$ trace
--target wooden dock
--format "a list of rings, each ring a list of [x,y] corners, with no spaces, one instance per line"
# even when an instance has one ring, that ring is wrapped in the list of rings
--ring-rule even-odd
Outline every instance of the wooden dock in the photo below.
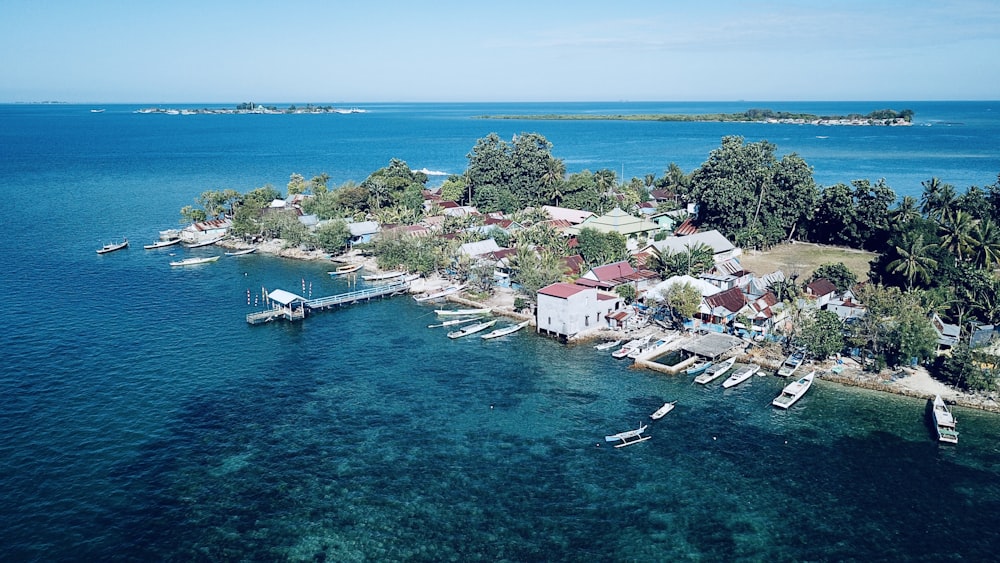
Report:
[[[344,306],[377,298],[381,298],[403,293],[409,289],[409,282],[401,281],[336,295],[307,300],[302,298],[286,306],[275,305],[272,309],[248,314],[246,319],[249,324],[253,325],[266,323],[278,319],[293,321],[301,320],[305,318],[308,312],[324,310],[334,307]]]

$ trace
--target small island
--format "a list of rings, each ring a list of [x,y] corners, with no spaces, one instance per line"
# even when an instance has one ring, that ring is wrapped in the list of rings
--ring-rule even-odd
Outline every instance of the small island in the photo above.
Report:
[[[897,111],[890,109],[876,110],[865,115],[855,114],[840,116],[821,116],[810,114],[775,111],[770,109],[750,109],[741,113],[689,114],[553,114],[527,115],[482,115],[479,119],[520,119],[543,120],[603,120],[693,122],[739,122],[829,125],[870,126],[907,126],[912,124],[913,111],[908,109]]]
[[[354,107],[350,108],[339,108],[328,105],[321,106],[309,104],[302,106],[290,105],[284,109],[273,105],[268,106],[251,102],[239,103],[235,108],[189,108],[181,109],[152,107],[137,110],[133,113],[144,114],[193,115],[265,114],[344,114],[367,113],[367,110]]]

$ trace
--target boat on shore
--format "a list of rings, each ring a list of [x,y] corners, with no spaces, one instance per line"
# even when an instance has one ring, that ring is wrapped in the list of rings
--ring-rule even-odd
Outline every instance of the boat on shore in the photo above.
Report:
[[[205,257],[189,258],[177,261],[170,262],[170,266],[187,266],[196,265],[218,261],[221,256],[217,255],[210,257]]]
[[[706,384],[720,377],[731,369],[735,363],[736,359],[734,356],[724,361],[711,365],[707,368],[706,368],[702,374],[695,378],[695,383]]]
[[[613,447],[618,448],[625,447],[633,444],[645,441],[651,438],[651,436],[641,436],[647,428],[647,425],[641,425],[638,429],[605,436],[605,440],[608,442],[619,442]]]
[[[621,344],[621,340],[613,340],[615,341],[605,342],[594,346],[595,349],[601,351],[607,350],[615,347]]]
[[[180,241],[180,239],[174,239],[170,240],[162,240],[143,246],[144,249],[149,250],[157,249],[172,246],[178,244]]]
[[[102,248],[96,250],[97,254],[105,254],[127,248],[129,244],[128,239],[124,238],[122,242],[116,243],[111,243],[103,245]]]
[[[435,310],[435,313],[440,316],[457,316],[476,315],[480,316],[489,314],[492,310],[492,308],[467,308],[465,309],[443,310]]]
[[[800,352],[795,352],[788,356],[777,372],[777,375],[783,377],[791,377],[804,361],[804,355]]]
[[[676,406],[676,401],[671,402],[666,402],[658,409],[650,415],[650,419],[657,420],[661,418],[671,411]]]
[[[385,272],[385,273],[365,275],[361,278],[366,281],[386,281],[391,280],[402,277],[407,274],[405,272]]]
[[[482,321],[484,317],[469,317],[471,318],[459,319],[454,319],[445,321],[440,323],[427,325],[428,328],[434,328],[457,325],[475,321]]]
[[[448,337],[452,339],[456,339],[476,333],[480,332],[495,325],[498,321],[496,319],[485,322],[468,326],[460,330],[451,332],[448,333]]]
[[[781,394],[772,401],[772,405],[783,409],[787,409],[800,399],[808,390],[814,381],[815,369],[805,376],[787,385],[783,390]]]
[[[632,340],[625,344],[618,350],[612,353],[612,356],[616,358],[622,358],[627,356],[632,353],[635,349],[648,343],[652,335],[647,335],[647,336],[637,339]]]
[[[943,400],[940,395],[935,395],[932,405],[933,407],[933,414],[937,436],[939,441],[949,443],[957,444],[959,435],[956,429],[956,421],[952,414]]]
[[[529,325],[531,321],[524,321],[520,323],[491,331],[491,332],[481,336],[482,339],[491,339],[501,337],[515,332]]]
[[[363,264],[346,264],[336,268],[336,269],[332,271],[328,271],[328,274],[333,277],[349,274],[355,272],[359,270],[363,267]]]
[[[205,241],[194,243],[186,243],[183,245],[187,248],[198,248],[213,245],[218,242],[224,239],[226,236],[221,236],[216,238]]]
[[[750,364],[737,370],[726,379],[722,384],[723,388],[730,388],[743,382],[748,379],[760,370],[760,365],[756,364]]]
[[[452,285],[434,293],[426,294],[419,296],[414,296],[414,300],[418,302],[424,302],[442,298],[458,292],[465,287],[464,283],[459,285]]]
[[[706,360],[694,364],[684,372],[688,375],[692,375],[696,376],[700,375],[705,372],[708,368],[712,366],[713,362],[710,360]]]
[[[256,246],[249,248],[236,251],[231,251],[225,252],[225,255],[233,257],[238,256],[242,256],[250,254],[256,252],[257,248]]]

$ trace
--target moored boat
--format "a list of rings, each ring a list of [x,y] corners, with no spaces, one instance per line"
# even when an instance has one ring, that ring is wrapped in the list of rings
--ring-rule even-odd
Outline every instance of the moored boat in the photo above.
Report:
[[[165,240],[160,240],[150,244],[144,245],[143,249],[149,250],[167,247],[175,245],[179,243],[181,239],[177,239]]]
[[[523,321],[523,322],[492,331],[491,332],[481,336],[482,339],[491,339],[501,337],[517,331],[529,325],[531,321]]]
[[[702,374],[695,378],[695,383],[706,384],[716,379],[724,374],[732,368],[735,363],[736,357],[732,357],[722,362],[713,364],[706,368]]]
[[[783,390],[781,394],[772,401],[772,405],[783,409],[787,409],[800,399],[808,390],[813,382],[815,370],[809,373],[805,376],[787,385]]]
[[[660,419],[672,410],[676,406],[676,401],[671,402],[666,402],[658,409],[653,413],[650,416],[651,419],[656,420]]]
[[[454,319],[445,321],[440,323],[427,325],[428,328],[434,328],[457,325],[475,321],[483,321],[483,317],[469,317],[471,318],[459,319]]]
[[[957,444],[959,435],[956,429],[956,421],[952,414],[943,400],[940,395],[935,395],[933,402],[933,414],[937,436],[940,442],[952,443]]]
[[[637,347],[645,345],[651,339],[651,335],[647,335],[647,336],[627,342],[618,350],[612,353],[612,356],[616,358],[622,358],[632,353]]]
[[[463,283],[460,285],[453,285],[436,292],[419,296],[414,296],[414,300],[418,302],[424,302],[442,298],[458,292],[465,287]]]
[[[256,246],[249,248],[235,251],[231,251],[225,252],[225,255],[233,257],[236,256],[241,256],[250,254],[256,252],[257,248]]]
[[[404,272],[385,272],[385,273],[365,275],[361,278],[366,281],[385,281],[390,280],[402,277],[407,274]]]
[[[606,436],[605,439],[608,442],[620,442],[613,447],[620,448],[650,439],[650,436],[641,436],[648,426],[642,424],[638,429],[622,432],[615,434]]]
[[[601,351],[610,349],[615,347],[621,344],[621,340],[613,340],[615,341],[606,342],[599,344],[595,345],[594,348]]]
[[[216,238],[204,241],[193,243],[185,243],[184,246],[188,248],[198,248],[213,245],[218,242],[224,239],[226,236],[221,236]]]
[[[733,372],[722,384],[723,388],[729,388],[739,384],[748,379],[760,370],[760,366],[757,364],[750,364]]]
[[[170,262],[170,266],[188,266],[214,262],[220,259],[220,255],[209,257],[189,258],[177,261]]]
[[[468,308],[464,309],[442,310],[435,310],[435,313],[440,316],[453,316],[476,315],[488,315],[492,310],[492,308]]]
[[[101,249],[97,249],[97,254],[104,254],[127,248],[129,244],[128,239],[124,238],[122,242],[118,243],[111,243],[103,245]]]
[[[688,375],[700,375],[712,366],[713,362],[709,360],[705,361],[702,361],[695,364],[688,368],[685,372]]]
[[[346,264],[336,268],[334,271],[328,271],[328,274],[333,277],[349,274],[359,270],[364,266],[361,264]]]
[[[788,356],[779,369],[776,375],[783,377],[787,377],[792,376],[799,367],[804,362],[804,355],[800,352],[795,352]]]
[[[497,320],[493,320],[468,326],[460,330],[451,332],[448,333],[448,337],[452,339],[456,339],[479,332],[491,327],[496,324]]]

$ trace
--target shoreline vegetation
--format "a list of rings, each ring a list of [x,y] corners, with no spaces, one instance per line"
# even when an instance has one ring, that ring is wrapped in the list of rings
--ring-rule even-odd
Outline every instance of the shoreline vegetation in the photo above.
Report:
[[[891,109],[877,110],[865,115],[853,114],[842,116],[822,116],[811,114],[784,112],[768,109],[751,109],[740,113],[692,114],[550,114],[528,115],[481,115],[478,119],[513,120],[562,120],[649,121],[672,122],[739,122],[862,126],[908,126],[912,124],[913,111],[908,109],[897,111]]]
[[[290,105],[284,108],[271,105],[267,106],[250,102],[238,104],[235,108],[187,108],[183,109],[152,107],[136,110],[132,113],[143,114],[191,115],[222,115],[245,114],[346,114],[367,113],[367,111],[356,107],[346,108],[339,108],[328,105],[317,105],[307,104],[303,106]]]

